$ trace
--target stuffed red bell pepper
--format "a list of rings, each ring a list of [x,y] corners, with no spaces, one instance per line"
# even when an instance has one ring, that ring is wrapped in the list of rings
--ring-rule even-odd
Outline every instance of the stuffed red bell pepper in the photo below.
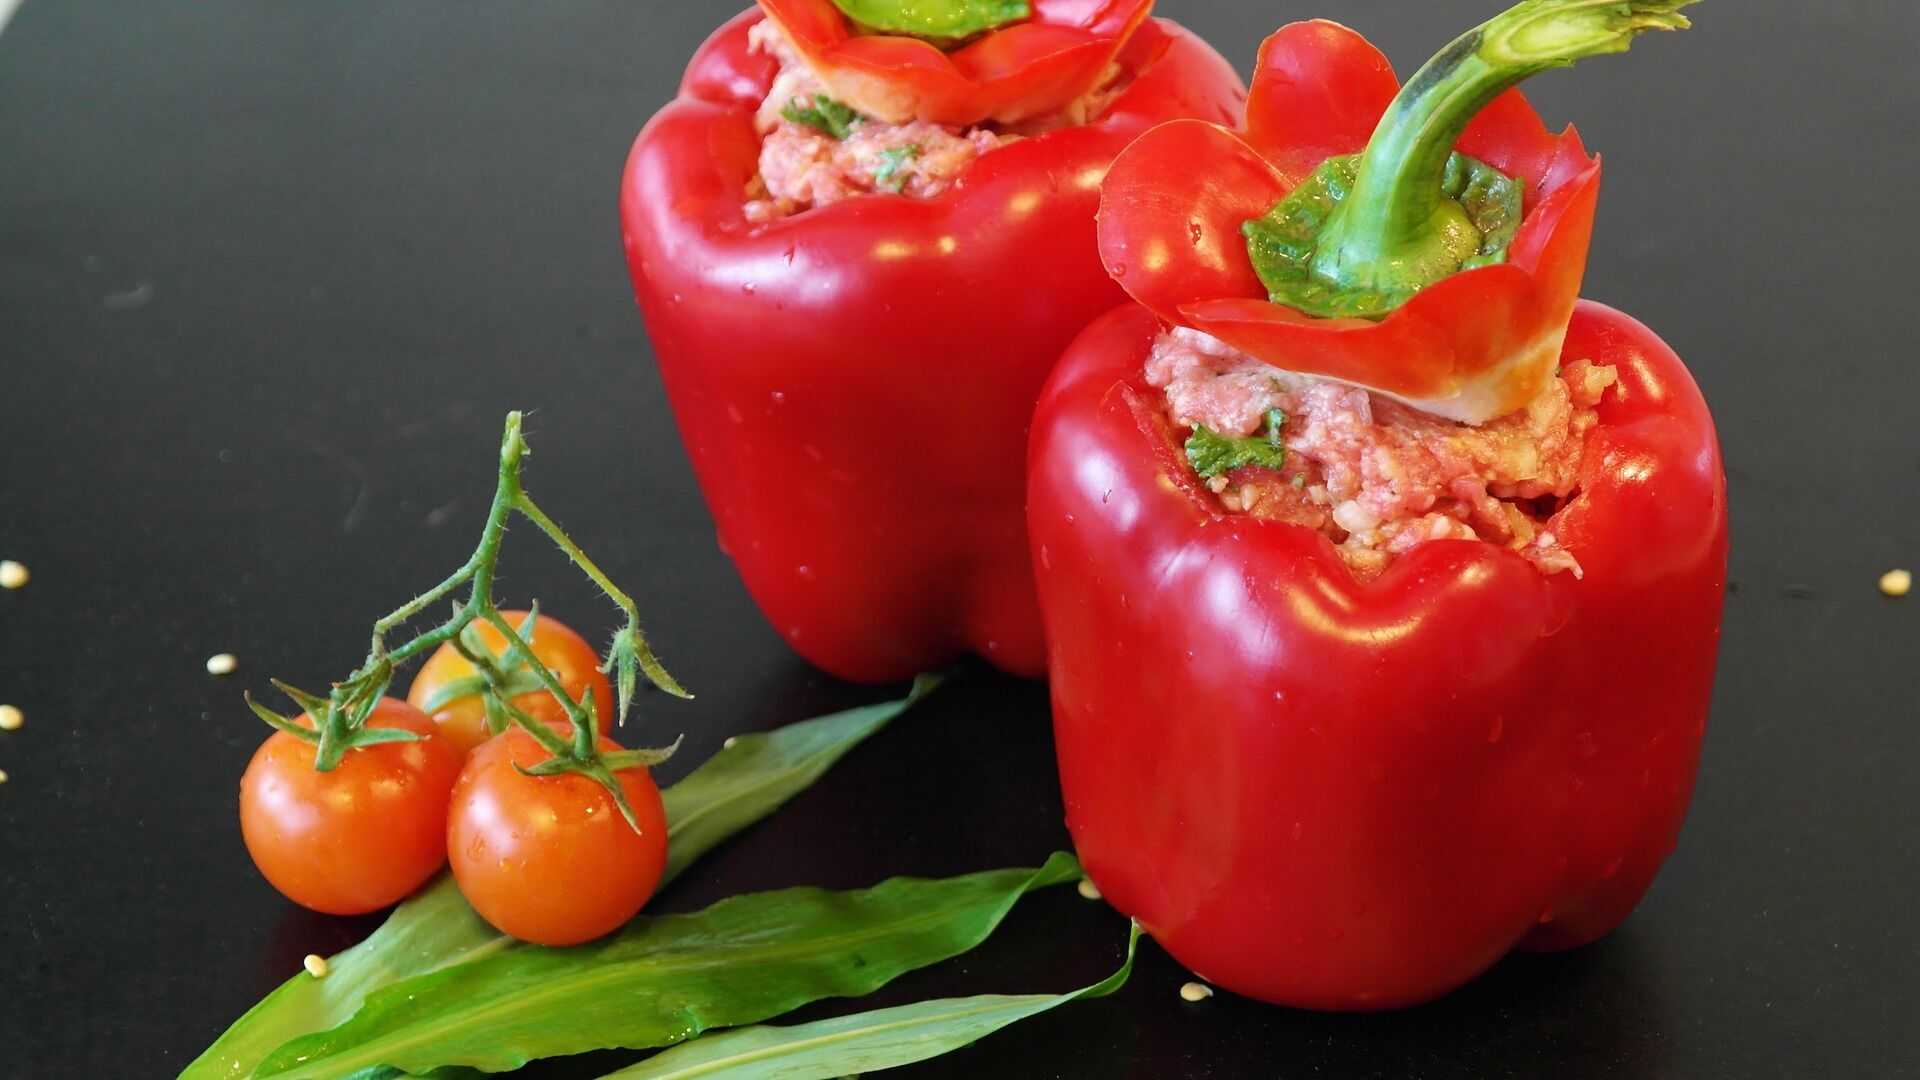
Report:
[[[1148,17],[1148,0],[765,0],[717,32],[692,60],[678,97],[643,130],[631,154],[620,203],[630,268],[679,428],[726,550],[762,611],[800,654],[835,675],[865,682],[903,679],[973,650],[1013,673],[1041,675],[1045,657],[1023,524],[1025,432],[1042,382],[1065,345],[1096,316],[1124,299],[1094,250],[1098,184],[1115,155],[1147,128],[1172,118],[1237,118],[1245,90],[1228,63],[1180,27]]]
[[[1180,121],[1144,135],[1109,170],[1098,224],[1102,256],[1135,299],[1078,338],[1043,392],[1030,451],[1030,532],[1047,632],[1058,750],[1069,825],[1085,867],[1104,894],[1206,980],[1267,1001],[1324,1009],[1376,1009],[1423,1001],[1467,982],[1512,949],[1562,949],[1596,939],[1628,915],[1675,844],[1694,781],[1716,656],[1726,559],[1725,488],[1713,425],[1699,391],[1675,354],[1639,322],[1577,298],[1600,175],[1573,132],[1551,135],[1512,85],[1536,71],[1625,46],[1642,29],[1683,27],[1679,2],[1530,0],[1457,40],[1400,88],[1383,56],[1356,33],[1327,21],[1288,25],[1262,47],[1244,131]]]

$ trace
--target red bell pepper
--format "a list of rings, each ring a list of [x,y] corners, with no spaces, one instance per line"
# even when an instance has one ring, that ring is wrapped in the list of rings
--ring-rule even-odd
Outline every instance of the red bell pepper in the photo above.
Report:
[[[1716,658],[1726,561],[1725,485],[1712,421],[1696,386],[1672,350],[1627,315],[1582,300],[1560,323],[1532,300],[1580,278],[1574,254],[1545,289],[1527,281],[1526,251],[1583,250],[1597,172],[1549,137],[1517,94],[1502,95],[1469,132],[1476,152],[1520,174],[1534,194],[1509,263],[1445,276],[1383,319],[1322,319],[1239,298],[1246,322],[1285,325],[1305,370],[1380,386],[1398,375],[1382,345],[1395,321],[1429,320],[1411,341],[1448,341],[1468,367],[1516,336],[1552,335],[1559,356],[1615,366],[1621,382],[1602,399],[1581,458],[1578,488],[1548,523],[1584,572],[1549,574],[1507,548],[1477,540],[1430,540],[1399,556],[1377,579],[1358,580],[1323,534],[1302,526],[1226,512],[1190,466],[1164,401],[1142,372],[1164,319],[1221,332],[1205,299],[1251,293],[1248,249],[1214,236],[1233,215],[1257,219],[1322,157],[1361,149],[1394,94],[1385,60],[1351,30],[1321,22],[1287,27],[1266,45],[1245,133],[1195,139],[1197,124],[1156,130],[1115,164],[1101,235],[1135,244],[1123,282],[1144,302],[1105,316],[1072,345],[1042,395],[1030,448],[1030,533],[1047,629],[1058,755],[1069,826],[1086,869],[1107,898],[1206,980],[1267,1001],[1324,1009],[1378,1009],[1424,1001],[1468,981],[1512,949],[1563,949],[1599,938],[1629,914],[1674,846],[1694,783]],[[1181,242],[1142,247],[1170,219]],[[1405,96],[1437,82],[1423,69]],[[1600,7],[1537,1],[1520,9]]]
[[[775,78],[775,62],[747,46],[753,11],[721,28],[692,60],[679,95],[639,135],[623,183],[621,209],[630,269],[679,428],[726,549],[762,611],[797,651],[830,674],[861,681],[898,681],[974,650],[1008,671],[1038,677],[1045,659],[1024,526],[1024,452],[1031,409],[1050,366],[1076,333],[1123,298],[1094,251],[1098,182],[1119,150],[1154,124],[1184,116],[1225,120],[1239,113],[1245,90],[1228,63],[1171,22],[1145,20],[1126,37],[1116,60],[1131,79],[1120,96],[1092,122],[1017,140],[981,156],[940,196],[863,195],[758,225],[743,215],[760,148],[753,117]]]

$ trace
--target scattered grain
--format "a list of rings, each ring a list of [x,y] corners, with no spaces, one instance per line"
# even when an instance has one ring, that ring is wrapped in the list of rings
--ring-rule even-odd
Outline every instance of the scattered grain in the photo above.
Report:
[[[1078,884],[1077,888],[1080,895],[1087,900],[1097,901],[1103,898],[1099,889],[1091,879],[1083,877]]]
[[[1912,584],[1912,572],[1905,569],[1894,569],[1883,574],[1879,580],[1879,588],[1888,597],[1904,597],[1910,592]]]
[[[318,954],[308,954],[303,961],[303,965],[306,971],[316,979],[326,977],[329,971],[329,966],[327,960]]]
[[[31,576],[26,566],[16,561],[10,560],[0,560],[0,587],[10,590],[22,588],[29,582]]]
[[[233,654],[225,653],[220,653],[209,658],[206,662],[206,669],[209,674],[215,676],[227,676],[233,674],[237,669],[237,659]]]
[[[1185,1001],[1192,1003],[1201,1002],[1213,996],[1213,989],[1202,982],[1191,981],[1184,984],[1179,991],[1181,998]]]
[[[0,730],[14,731],[20,729],[24,724],[24,715],[20,709],[12,705],[0,705]]]
[[[736,737],[728,736],[723,742],[723,749],[731,749],[737,744],[738,740]]]

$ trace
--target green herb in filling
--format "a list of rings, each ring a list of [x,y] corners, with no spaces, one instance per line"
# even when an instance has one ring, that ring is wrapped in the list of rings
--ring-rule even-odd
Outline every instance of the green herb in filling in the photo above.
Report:
[[[902,191],[908,177],[902,170],[906,163],[919,155],[922,149],[919,143],[882,150],[879,155],[881,163],[875,172],[876,185],[895,193]]]
[[[811,106],[804,99],[796,98],[782,109],[781,115],[790,122],[812,127],[835,139],[844,139],[851,133],[852,127],[864,119],[853,108],[823,94],[815,94]]]
[[[1210,479],[1240,467],[1254,465],[1278,470],[1284,464],[1286,451],[1280,437],[1286,414],[1276,407],[1267,412],[1264,433],[1248,437],[1231,437],[1219,435],[1202,425],[1196,425],[1185,444],[1185,451],[1190,463],[1201,478]]]

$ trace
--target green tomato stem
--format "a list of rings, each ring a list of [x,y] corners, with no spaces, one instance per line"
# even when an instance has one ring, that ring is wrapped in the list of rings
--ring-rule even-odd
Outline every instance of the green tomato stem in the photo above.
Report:
[[[324,699],[278,683],[315,721],[311,732],[247,699],[250,707],[266,723],[315,744],[315,769],[330,772],[355,747],[416,738],[412,732],[366,728],[366,721],[389,686],[396,666],[430,649],[450,644],[474,666],[491,725],[498,732],[502,719],[523,729],[550,753],[550,760],[526,772],[540,776],[576,773],[602,783],[632,828],[640,828],[615,772],[662,761],[672,750],[624,751],[605,757],[598,750],[597,706],[590,691],[581,702],[573,699],[550,668],[534,653],[529,639],[539,615],[535,605],[522,633],[509,623],[492,598],[507,522],[517,512],[528,518],[626,615],[627,625],[617,634],[603,669],[620,674],[622,717],[630,699],[637,667],[657,686],[681,697],[691,696],[661,666],[640,631],[638,607],[526,493],[519,474],[528,449],[522,433],[522,413],[508,413],[501,445],[497,486],[480,539],[471,557],[458,571],[375,622],[367,660]],[[563,706],[575,728],[571,741],[513,704],[513,698],[527,691],[524,672]],[[385,637],[463,585],[470,585],[468,598],[447,619],[389,651]],[[499,657],[462,635],[476,622],[486,622],[502,634],[508,645]]]
[[[617,640],[632,646],[639,667],[656,687],[683,699],[691,699],[692,695],[682,687],[660,663],[640,630],[638,609],[631,597],[614,585],[610,579],[586,554],[531,498],[522,491],[517,495],[516,508],[546,534],[569,558],[627,617],[627,626]],[[623,723],[631,696],[631,685],[626,685],[621,688],[619,716]],[[631,673],[622,675],[631,682]]]
[[[502,664],[511,671],[523,666],[533,672],[545,689],[563,706],[576,730],[597,730],[597,719],[580,702],[576,702],[566,691],[557,678],[538,656],[534,654],[529,644],[501,613],[490,606],[481,616],[507,638],[509,645],[502,657]],[[536,737],[552,731],[542,724],[532,724]],[[505,693],[504,685],[496,684],[495,691]],[[530,632],[533,619],[529,619],[527,624]]]
[[[420,635],[388,654],[389,661],[396,666],[425,651],[429,650],[456,638],[460,630],[471,621],[477,613],[470,605],[461,607],[455,617],[446,623]]]

